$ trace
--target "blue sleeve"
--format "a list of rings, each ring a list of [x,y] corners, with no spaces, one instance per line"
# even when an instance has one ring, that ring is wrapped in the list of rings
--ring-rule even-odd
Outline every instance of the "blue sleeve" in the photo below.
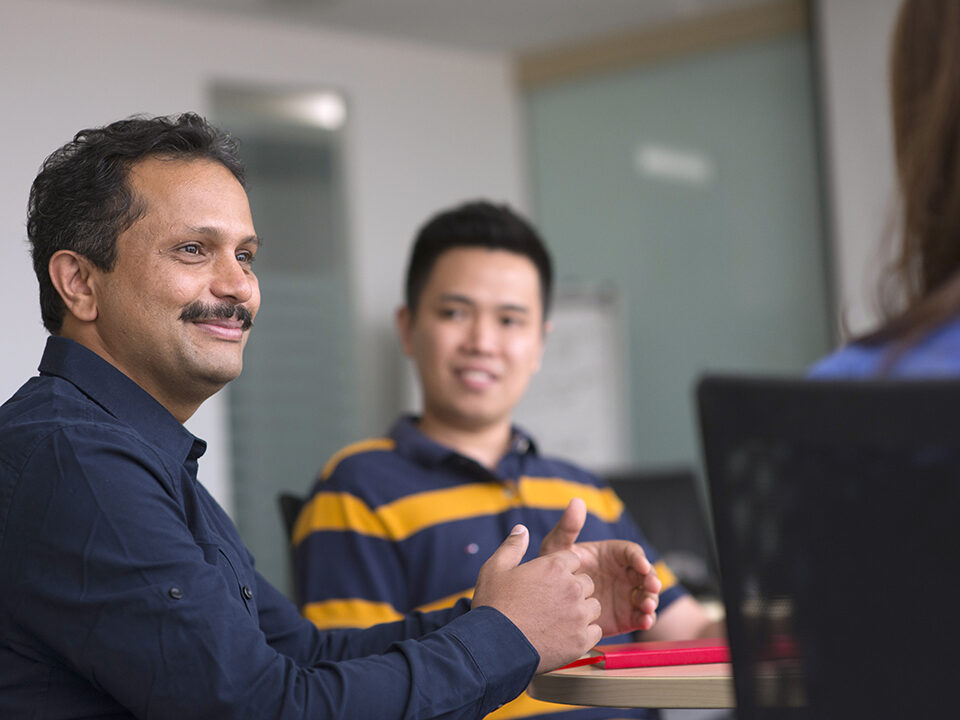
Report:
[[[807,376],[813,379],[828,379],[864,377],[874,374],[878,369],[880,353],[875,349],[862,347],[855,345],[849,345],[819,360],[807,370]]]
[[[47,437],[26,460],[6,518],[0,526],[0,578],[4,644],[56,667],[52,677],[70,674],[110,698],[135,716],[176,720],[231,718],[412,718],[481,716],[523,691],[538,663],[537,654],[516,627],[497,611],[485,607],[466,613],[464,605],[446,614],[417,616],[394,624],[357,632],[319,633],[274,589],[258,577],[248,599],[231,586],[230,576],[244,560],[191,534],[190,517],[199,510],[177,494],[177,485],[148,448],[115,431],[85,428],[81,431],[61,430]]]

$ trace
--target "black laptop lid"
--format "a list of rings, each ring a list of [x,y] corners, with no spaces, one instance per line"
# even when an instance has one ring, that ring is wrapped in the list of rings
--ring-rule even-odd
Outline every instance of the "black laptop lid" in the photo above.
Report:
[[[960,564],[960,381],[825,381],[717,376],[703,379],[697,389],[702,434],[741,718],[883,718],[960,716],[960,596],[957,579]]]

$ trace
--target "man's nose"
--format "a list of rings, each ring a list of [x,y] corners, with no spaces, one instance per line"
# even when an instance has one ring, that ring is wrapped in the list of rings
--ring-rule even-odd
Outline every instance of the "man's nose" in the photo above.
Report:
[[[238,303],[248,302],[253,296],[257,282],[255,277],[248,267],[244,265],[233,256],[223,258],[216,263],[213,280],[211,284],[211,291],[215,296],[232,300]]]
[[[496,349],[497,339],[497,325],[495,319],[481,315],[477,315],[471,322],[467,338],[469,349],[474,352],[485,353],[492,353]]]

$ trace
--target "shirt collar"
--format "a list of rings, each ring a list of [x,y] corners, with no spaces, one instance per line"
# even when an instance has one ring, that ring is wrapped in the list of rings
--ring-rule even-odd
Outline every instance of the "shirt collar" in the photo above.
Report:
[[[155,399],[126,375],[91,350],[68,338],[49,336],[39,367],[40,374],[59,377],[71,383],[110,414],[135,429],[145,440],[175,457],[181,464],[188,460],[194,462],[205,452],[206,442],[193,435]]]
[[[453,457],[467,459],[454,449],[436,442],[421,432],[417,426],[417,415],[402,415],[394,424],[389,434],[396,444],[396,451],[401,455],[407,457],[421,465],[428,467],[435,467],[447,462]],[[526,432],[515,426],[511,427],[511,448],[498,465],[503,468],[504,463],[528,454],[537,455],[536,444]]]

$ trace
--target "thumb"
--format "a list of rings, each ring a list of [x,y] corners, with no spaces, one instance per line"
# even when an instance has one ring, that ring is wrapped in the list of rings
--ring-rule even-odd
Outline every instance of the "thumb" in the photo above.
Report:
[[[527,549],[529,542],[529,534],[527,528],[521,524],[516,524],[501,545],[488,560],[486,564],[496,570],[508,570],[519,565]]]
[[[582,498],[573,498],[564,511],[559,521],[541,543],[540,551],[541,555],[571,548],[577,539],[586,519],[586,506]]]

